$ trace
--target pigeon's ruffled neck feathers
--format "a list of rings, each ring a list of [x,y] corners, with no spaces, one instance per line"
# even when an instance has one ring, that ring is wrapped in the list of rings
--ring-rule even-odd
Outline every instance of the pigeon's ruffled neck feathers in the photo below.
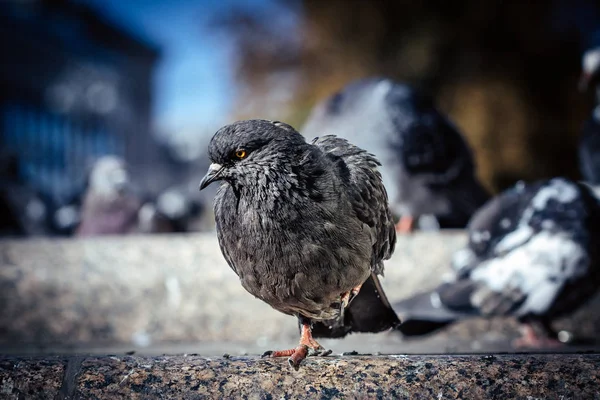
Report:
[[[305,143],[291,150],[286,156],[276,155],[269,159],[265,159],[265,163],[261,167],[249,169],[244,177],[232,183],[235,191],[259,208],[274,209],[282,206],[286,207],[295,206],[292,204],[283,204],[284,200],[290,203],[302,203],[310,199],[319,201],[323,199],[324,189],[329,186],[332,179],[332,172],[326,168],[326,161],[320,151]]]

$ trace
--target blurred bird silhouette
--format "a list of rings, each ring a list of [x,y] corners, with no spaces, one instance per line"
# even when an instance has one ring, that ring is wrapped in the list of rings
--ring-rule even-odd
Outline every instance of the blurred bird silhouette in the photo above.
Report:
[[[184,185],[169,188],[158,195],[154,201],[145,202],[139,212],[140,228],[142,232],[149,233],[179,233],[192,231],[191,226],[192,221],[200,215],[203,211],[204,206],[198,197],[191,196]]]
[[[394,308],[404,322],[398,329],[406,336],[427,334],[461,319],[472,317],[514,316],[523,324],[523,337],[512,343],[517,347],[546,347],[560,344],[550,322],[555,318],[572,312],[594,295],[600,285],[600,208],[598,200],[586,185],[559,178],[526,185],[521,183],[491,200],[475,214],[469,224],[469,244],[454,255],[452,277],[432,291],[418,294],[395,304]]]
[[[389,195],[391,210],[400,220],[396,227],[399,232],[408,232],[415,228],[415,222],[429,221],[433,228],[464,228],[472,214],[490,197],[477,179],[471,150],[455,126],[437,110],[431,98],[409,86],[381,78],[369,78],[353,82],[315,106],[302,129],[302,134],[308,137],[330,134],[345,138],[375,155],[381,162],[381,175]]]
[[[95,162],[90,175],[88,187],[84,196],[81,212],[81,219],[76,231],[76,236],[88,236],[132,233],[138,231],[138,211],[141,207],[141,203],[137,196],[132,193],[128,173],[123,160],[116,156],[108,155],[100,158]]]
[[[579,159],[581,172],[585,180],[592,185],[600,185],[600,45],[585,52],[582,59],[582,73],[579,85],[581,91],[586,91],[594,88],[596,96],[596,105],[591,116],[585,123],[582,132],[579,145]]]

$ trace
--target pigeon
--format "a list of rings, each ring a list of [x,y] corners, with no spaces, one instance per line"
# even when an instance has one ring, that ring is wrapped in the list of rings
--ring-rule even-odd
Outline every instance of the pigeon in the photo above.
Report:
[[[202,213],[203,209],[203,204],[196,198],[189,196],[185,187],[170,187],[158,195],[155,201],[149,201],[144,203],[140,209],[139,213],[140,229],[145,233],[181,233],[190,231],[191,221]]]
[[[75,236],[90,236],[132,233],[138,231],[138,211],[141,206],[140,200],[128,190],[130,182],[124,161],[117,156],[107,155],[101,157],[95,162],[90,175],[88,188],[84,196],[80,218],[80,222],[75,232]]]
[[[580,80],[579,87],[582,92],[594,87],[596,93],[596,104],[591,117],[584,124],[579,144],[579,162],[582,175],[587,182],[593,185],[600,185],[600,47],[596,47],[585,52],[582,59],[582,74]]]
[[[513,342],[513,346],[541,348],[561,345],[550,323],[558,317],[572,312],[594,295],[600,285],[600,205],[592,190],[585,184],[562,178],[556,178],[527,184],[520,183],[491,200],[475,213],[468,226],[469,241],[466,247],[453,255],[451,276],[433,291],[423,292],[394,304],[394,309],[405,322],[397,329],[405,336],[423,335],[465,318],[504,316],[514,317],[521,323],[523,336]]]
[[[458,130],[435,106],[431,98],[412,87],[383,78],[365,78],[353,82],[315,106],[301,130],[302,134],[308,137],[324,133],[337,135],[374,154],[382,164],[380,171],[389,196],[393,214],[400,219],[396,227],[399,233],[411,232],[423,217],[427,217],[433,229],[446,228],[464,228],[472,214],[489,199],[489,195],[475,176],[475,166],[469,146]]]
[[[219,129],[209,143],[208,153],[212,163],[200,184],[200,191],[215,181],[221,181],[214,200],[214,210],[218,241],[224,257],[247,291],[280,312],[297,317],[301,330],[300,344],[294,349],[267,352],[262,356],[287,357],[289,363],[295,370],[308,355],[325,355],[329,353],[313,338],[312,329],[315,324],[320,337],[339,337],[351,332],[379,332],[395,328],[400,323],[381,288],[378,277],[384,270],[383,262],[392,255],[396,241],[396,234],[385,188],[377,168],[379,163],[373,155],[341,138],[330,135],[318,137],[309,143],[292,127],[282,122],[256,119],[239,121]]]

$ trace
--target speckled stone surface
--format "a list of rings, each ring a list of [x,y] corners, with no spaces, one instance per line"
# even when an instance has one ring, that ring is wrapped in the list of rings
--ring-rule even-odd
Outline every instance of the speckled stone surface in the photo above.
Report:
[[[204,355],[259,353],[275,346],[289,346],[298,340],[296,319],[277,312],[245,291],[222,257],[214,233],[205,234],[137,236],[50,240],[0,240],[0,353],[55,351],[65,353],[69,348],[105,353],[107,348],[145,350],[149,353],[195,352]],[[383,285],[390,300],[397,301],[418,291],[433,288],[446,272],[453,252],[465,244],[466,238],[462,231],[441,233],[421,233],[399,237],[393,258],[387,262]],[[353,350],[372,352],[403,353],[498,351],[491,343],[505,342],[517,334],[514,322],[504,319],[488,321],[475,319],[458,324],[437,335],[419,340],[404,341],[395,334],[353,335],[342,341],[325,341],[325,345],[338,352]],[[556,326],[586,336],[597,337],[600,330],[600,296],[571,318],[556,322]]]
[[[52,358],[48,359],[39,359],[33,360],[26,358],[12,358],[8,359],[0,358],[0,399],[53,399],[61,390],[66,364],[64,360]]]
[[[264,399],[347,399],[351,398],[370,399],[400,398],[407,399],[600,399],[600,355],[527,355],[471,356],[353,356],[310,358],[295,372],[282,360],[250,358],[204,358],[196,356],[143,357],[35,358],[28,359],[12,358],[0,359],[0,395],[6,399],[54,398],[65,399],[202,399],[225,398]]]

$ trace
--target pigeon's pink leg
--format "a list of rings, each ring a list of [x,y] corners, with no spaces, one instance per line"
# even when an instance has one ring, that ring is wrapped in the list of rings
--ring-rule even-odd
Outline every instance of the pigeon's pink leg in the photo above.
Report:
[[[398,233],[406,234],[411,233],[414,229],[414,218],[411,216],[407,216],[405,215],[400,218],[399,222],[395,225],[396,231]]]
[[[312,336],[310,325],[309,323],[302,323],[301,330],[301,336],[299,344],[296,348],[287,350],[273,351],[268,351],[263,354],[262,357],[270,356],[271,357],[289,357],[288,362],[294,369],[298,370],[300,364],[309,354],[309,349],[316,355],[325,355],[330,354],[323,351],[325,350]]]
[[[523,332],[522,337],[515,339],[512,343],[513,347],[518,348],[554,348],[559,347],[564,345],[563,343],[556,339],[549,337],[542,336],[537,333],[534,328],[530,323],[524,323],[522,329],[523,327]]]

